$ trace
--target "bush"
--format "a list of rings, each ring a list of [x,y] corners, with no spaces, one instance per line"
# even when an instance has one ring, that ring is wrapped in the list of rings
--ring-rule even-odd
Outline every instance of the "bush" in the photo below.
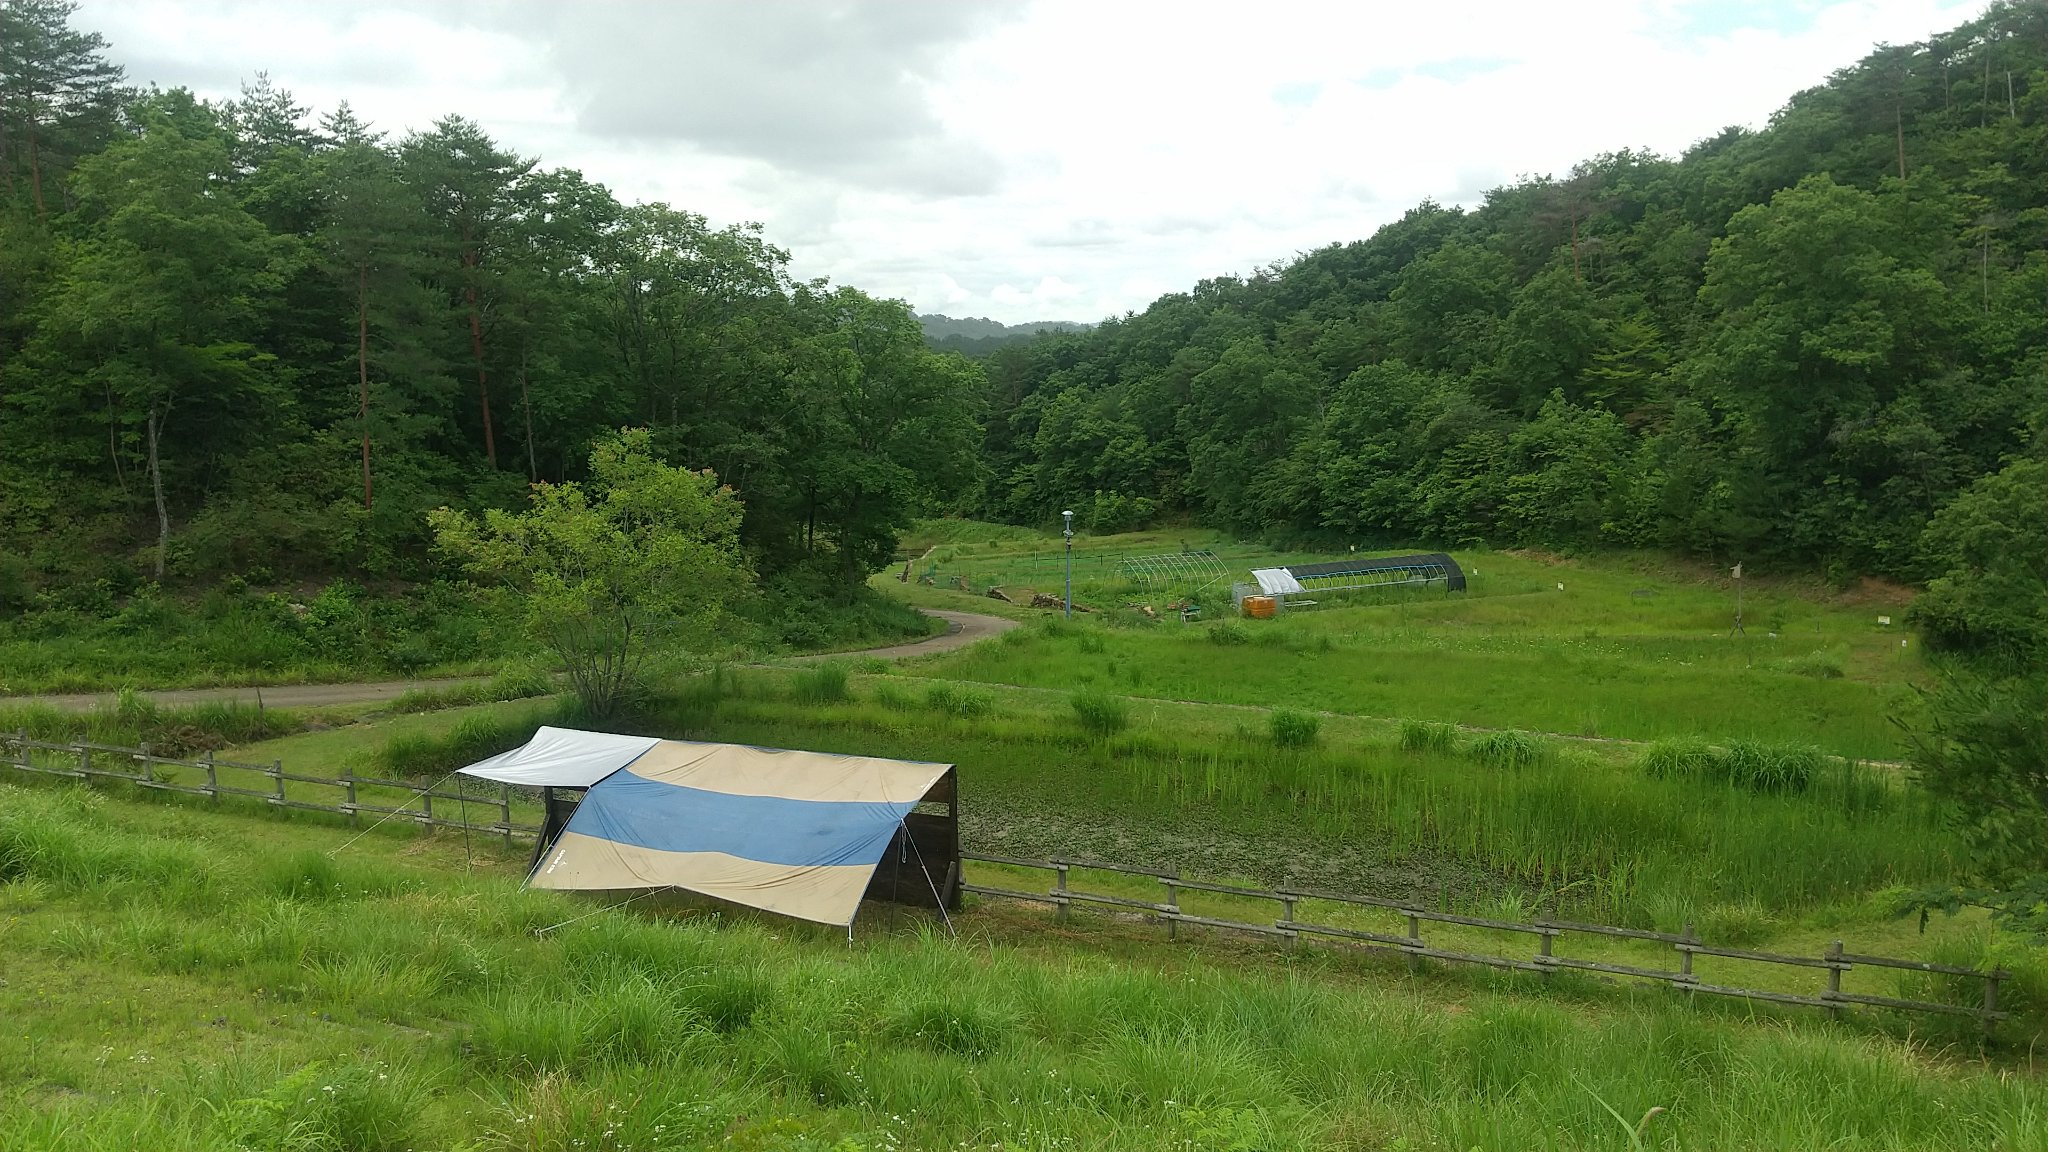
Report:
[[[925,698],[926,708],[962,718],[974,718],[986,715],[993,711],[994,701],[992,693],[942,682],[931,686],[927,691]]]
[[[1473,740],[1467,749],[1467,754],[1487,766],[1502,769],[1518,769],[1531,767],[1547,762],[1552,754],[1552,748],[1546,740],[1537,734],[1518,730],[1504,730],[1486,733]]]
[[[1726,754],[1726,780],[1754,792],[1804,792],[1827,763],[1827,757],[1815,747],[1765,744],[1752,741],[1737,741],[1729,745]]]
[[[1759,793],[1805,792],[1824,772],[1831,758],[1809,746],[1767,744],[1753,741],[1738,741],[1720,749],[1698,738],[1657,741],[1646,750],[1637,765],[1647,776],[1735,786]]]
[[[1403,720],[1400,726],[1399,743],[1403,750],[1414,752],[1426,752],[1447,753],[1455,750],[1457,729],[1448,723],[1411,720]]]
[[[1779,667],[1790,673],[1820,679],[1839,679],[1845,676],[1844,666],[1839,657],[1832,653],[1824,651],[1817,651],[1801,656],[1787,658],[1779,662]]]
[[[1238,646],[1251,642],[1251,636],[1247,629],[1237,623],[1226,621],[1210,627],[1205,634],[1208,641],[1215,644],[1225,646]]]
[[[528,741],[539,724],[556,717],[524,712],[487,712],[465,717],[445,734],[406,733],[393,736],[375,755],[377,765],[395,778],[416,781],[439,776],[463,766],[510,749]]]
[[[815,705],[843,702],[851,698],[849,669],[843,663],[829,662],[814,665],[799,672],[793,684],[793,698],[800,703]]]
[[[1269,714],[1269,732],[1274,745],[1287,748],[1304,748],[1314,746],[1319,738],[1320,718],[1314,714],[1286,709],[1277,709]]]
[[[1122,699],[1097,690],[1083,690],[1074,694],[1070,699],[1072,710],[1083,729],[1096,736],[1112,735],[1125,729],[1129,722],[1128,704]]]

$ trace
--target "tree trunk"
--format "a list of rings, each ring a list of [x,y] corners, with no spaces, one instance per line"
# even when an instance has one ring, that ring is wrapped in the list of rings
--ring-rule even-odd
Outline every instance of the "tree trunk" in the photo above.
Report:
[[[1895,103],[1895,126],[1897,145],[1897,161],[1899,178],[1903,181],[1907,179],[1906,158],[1903,139],[1903,112],[1902,99]]]
[[[118,425],[115,412],[114,400],[110,385],[106,390],[109,438],[109,449],[110,457],[124,500],[129,493],[118,447]]]
[[[367,373],[367,264],[359,264],[358,301],[358,329],[359,413],[361,441],[361,459],[364,506],[367,512],[373,508],[373,500],[370,433],[368,424],[370,407]]]
[[[479,295],[473,281],[465,289],[473,357],[479,389],[480,407],[487,461],[493,469],[497,466],[494,435],[491,417],[480,320]],[[468,229],[465,224],[463,262],[473,277],[480,262],[475,247],[470,247]]]
[[[26,123],[26,130],[33,200],[39,219],[47,219],[47,213],[41,178],[38,139],[35,129],[35,110],[31,105]]]
[[[487,462],[495,469],[497,462],[489,401],[486,369],[484,363],[480,319],[476,301],[476,290],[472,287],[467,290],[472,350],[479,390],[480,408]]]
[[[169,527],[160,468],[159,445],[162,416],[152,401],[147,418],[147,462],[150,475],[159,527],[159,534],[154,569],[156,582],[161,583],[164,575],[169,532]]]
[[[537,483],[537,464],[526,364],[526,353],[522,348],[519,381],[525,429],[525,438],[527,453],[529,460],[529,475],[530,483]]]

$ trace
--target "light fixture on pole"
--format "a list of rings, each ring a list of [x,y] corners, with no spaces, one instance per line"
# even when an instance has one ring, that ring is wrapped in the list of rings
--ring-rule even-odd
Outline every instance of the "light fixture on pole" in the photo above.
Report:
[[[1062,512],[1066,556],[1064,614],[1070,620],[1072,612],[1072,544],[1074,535],[1072,525],[1073,511],[1067,510]]]

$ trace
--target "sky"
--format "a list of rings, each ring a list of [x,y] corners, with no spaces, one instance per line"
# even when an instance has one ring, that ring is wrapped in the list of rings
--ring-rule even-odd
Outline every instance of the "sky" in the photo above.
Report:
[[[75,22],[104,35],[131,79],[227,99],[260,71],[319,113],[343,101],[394,138],[452,112],[480,122],[503,146],[582,173],[628,201],[663,201],[725,224],[759,220],[802,278],[821,276],[933,312],[1017,322],[1116,316],[1215,275],[1241,275],[1328,244],[1361,239],[1425,198],[1473,207],[1489,188],[1628,147],[1674,155],[1728,125],[1762,126],[1786,99],[1885,43],[1915,42],[1977,15],[1983,0],[1580,0],[1564,5],[1512,0],[1209,3],[1202,0],[828,0],[701,3],[682,0],[357,0],[333,2],[84,0]]]

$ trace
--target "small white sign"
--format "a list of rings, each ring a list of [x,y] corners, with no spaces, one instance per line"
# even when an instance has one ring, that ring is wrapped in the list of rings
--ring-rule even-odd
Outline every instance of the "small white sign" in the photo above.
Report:
[[[1558,582],[1556,587],[1558,591],[1562,592],[1566,588],[1562,582]]]
[[[1891,617],[1887,615],[1881,615],[1877,617],[1877,622],[1883,626],[1889,626],[1891,623]]]

